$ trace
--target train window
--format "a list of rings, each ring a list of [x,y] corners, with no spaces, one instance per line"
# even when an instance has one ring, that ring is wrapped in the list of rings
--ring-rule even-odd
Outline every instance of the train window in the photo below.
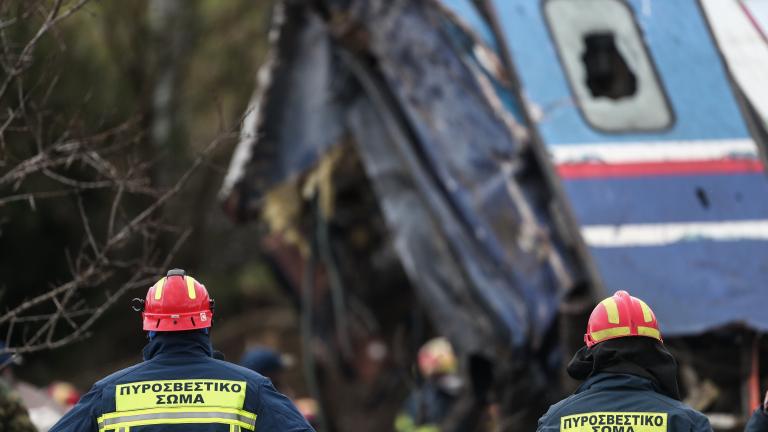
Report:
[[[596,129],[607,132],[648,131],[667,128],[672,124],[673,116],[665,94],[630,7],[621,0],[547,0],[544,5],[545,14],[562,63],[580,109],[589,124]]]

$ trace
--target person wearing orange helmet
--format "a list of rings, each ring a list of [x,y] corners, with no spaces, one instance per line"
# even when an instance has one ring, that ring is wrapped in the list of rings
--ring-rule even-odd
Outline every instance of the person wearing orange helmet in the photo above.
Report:
[[[711,432],[712,429],[706,416],[681,402],[677,382],[677,364],[671,353],[665,348],[655,314],[646,303],[624,291],[619,291],[598,304],[591,313],[584,338],[585,344],[574,356],[566,370],[575,379],[584,381],[574,394],[550,407],[547,413],[539,419],[537,432]]]
[[[248,369],[214,358],[209,336],[214,314],[214,302],[203,285],[180,269],[173,269],[149,289],[145,299],[134,299],[134,309],[142,312],[143,329],[148,332],[150,341],[143,351],[144,362],[115,373],[98,382],[50,431],[55,432],[157,432],[161,431],[208,432],[309,432],[313,430],[289,399],[277,392],[268,379]]]

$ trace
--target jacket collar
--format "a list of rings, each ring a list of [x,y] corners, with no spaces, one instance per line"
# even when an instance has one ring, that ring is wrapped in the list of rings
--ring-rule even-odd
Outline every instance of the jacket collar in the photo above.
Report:
[[[177,354],[198,356],[211,357],[213,352],[209,336],[201,332],[160,332],[143,348],[143,357],[145,361],[160,356]]]
[[[653,381],[647,378],[635,375],[618,373],[599,373],[589,378],[577,389],[576,393],[580,393],[593,388],[601,390],[616,388],[629,388],[639,390],[644,390],[657,392],[661,393],[660,390]]]

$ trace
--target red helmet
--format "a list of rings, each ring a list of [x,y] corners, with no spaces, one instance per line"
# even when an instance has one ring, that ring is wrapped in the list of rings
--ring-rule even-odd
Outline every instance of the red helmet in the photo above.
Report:
[[[631,296],[625,291],[617,291],[614,295],[600,302],[593,310],[588,321],[587,331],[583,339],[589,348],[602,341],[623,337],[638,336],[651,337],[663,343],[655,315],[648,305],[640,299]]]
[[[144,331],[180,331],[209,328],[212,320],[214,302],[203,285],[180,269],[173,269],[150,288],[140,310],[142,310],[143,326]]]

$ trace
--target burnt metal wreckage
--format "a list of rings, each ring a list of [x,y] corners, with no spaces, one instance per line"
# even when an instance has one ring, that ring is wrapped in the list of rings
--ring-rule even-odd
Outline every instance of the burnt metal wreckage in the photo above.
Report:
[[[390,430],[398,406],[413,379],[408,371],[420,343],[436,333],[448,337],[458,354],[467,387],[442,430],[475,431],[487,404],[497,405],[499,430],[534,430],[538,416],[575,384],[563,377],[563,364],[580,343],[586,318],[595,301],[615,290],[618,271],[607,271],[617,247],[607,254],[584,227],[590,216],[583,209],[595,197],[569,182],[568,173],[594,172],[561,160],[549,127],[562,128],[543,111],[528,77],[543,65],[515,62],[517,56],[534,61],[509,38],[516,14],[557,14],[557,7],[531,9],[524,1],[284,0],[276,4],[269,57],[262,69],[221,194],[226,212],[238,222],[260,219],[268,228],[257,247],[301,308],[310,389],[321,397],[323,430]],[[745,373],[727,374],[736,387],[716,386],[703,378],[718,373],[717,363],[698,359],[713,340],[737,348],[730,360],[752,358],[760,349],[754,331],[768,328],[768,318],[749,312],[743,327],[722,330],[737,315],[726,313],[703,323],[694,312],[695,331],[671,321],[672,346],[688,366],[683,368],[691,396],[702,398],[701,406],[727,410],[740,409],[726,402],[718,406],[712,394],[740,392]],[[655,79],[651,62],[625,61],[610,32],[584,36],[587,92],[596,98],[625,99],[648,88],[646,81]],[[605,126],[613,129],[655,100],[672,107],[670,114],[653,117],[662,133],[677,133],[664,122],[684,125],[689,116],[660,85],[659,94],[630,105],[608,106],[619,114]],[[748,162],[759,191],[768,190],[754,141]],[[599,104],[569,104],[572,115],[587,124]],[[621,257],[630,267],[647,265],[634,249]],[[611,57],[615,75],[604,78],[599,55]],[[563,67],[551,46],[548,52],[563,77],[568,55],[561,53]],[[599,177],[601,194],[616,186]],[[747,295],[752,301],[768,298],[760,292]],[[545,4],[563,5],[568,0],[551,0]],[[758,135],[751,116],[750,135]],[[734,100],[749,107],[738,92]],[[555,30],[548,43],[558,42]],[[746,361],[747,371],[758,363]]]

